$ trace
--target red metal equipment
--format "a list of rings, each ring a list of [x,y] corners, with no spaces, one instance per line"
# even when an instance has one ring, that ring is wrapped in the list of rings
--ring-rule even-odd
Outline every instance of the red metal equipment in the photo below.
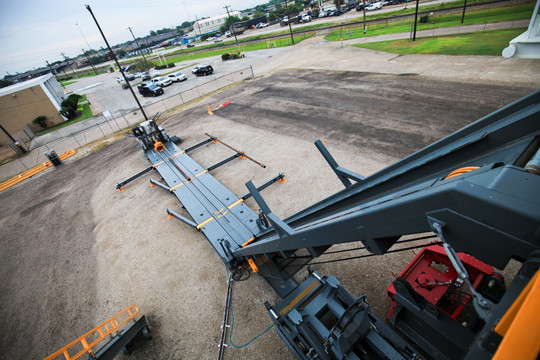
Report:
[[[466,285],[459,277],[441,245],[432,245],[423,248],[410,264],[398,276],[408,281],[415,291],[428,301],[455,319],[457,319],[461,312],[472,297],[470,291]],[[459,258],[468,272],[474,288],[478,290],[483,280],[488,276],[494,276],[502,280],[502,276],[494,272],[493,267],[465,253],[457,253]],[[394,298],[395,290],[392,283],[387,289],[387,294],[392,300],[392,304],[387,315],[388,320],[394,314],[395,302]]]

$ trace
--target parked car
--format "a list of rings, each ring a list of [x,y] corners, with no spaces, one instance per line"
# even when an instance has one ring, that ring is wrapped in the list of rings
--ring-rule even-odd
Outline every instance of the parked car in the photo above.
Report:
[[[381,9],[383,5],[382,6],[382,2],[376,2],[366,7],[366,10],[371,11]]]
[[[134,68],[134,65],[132,64],[130,65],[129,65],[125,67],[124,67],[119,71],[126,72],[130,70],[130,69]]]
[[[306,23],[311,21],[312,19],[312,18],[309,14],[305,14],[303,15],[302,15],[300,20],[302,23]]]
[[[372,2],[370,1],[366,1],[365,4],[362,2],[359,3],[356,8],[357,11],[360,11],[364,9],[364,6],[366,6],[366,8],[372,4]]]
[[[163,76],[161,77],[153,78],[152,81],[156,85],[161,87],[165,87],[170,85],[172,84],[172,80],[170,78]]]
[[[223,40],[220,38],[215,38],[214,41],[214,43],[222,42]]]
[[[141,80],[144,81],[151,80],[151,77],[148,72],[143,72],[141,76]]]
[[[124,82],[124,80],[123,76],[118,76],[116,79],[117,82],[119,83]]]
[[[152,76],[155,76],[153,77],[161,75],[161,72],[159,70],[155,69],[154,69],[152,73]]]
[[[198,70],[199,66],[194,66],[196,67],[192,68],[191,72],[193,73],[191,74],[196,74],[194,73]]]
[[[184,74],[180,72],[176,72],[178,73],[169,74],[167,77],[172,81],[177,82],[181,82],[187,80],[187,76]]]
[[[319,13],[318,18],[323,18],[327,16],[327,12],[323,10],[322,9]]]
[[[132,74],[125,74],[126,77],[128,81],[133,81],[135,78],[136,77]]]
[[[160,95],[164,93],[164,90],[160,87],[156,85],[151,81],[140,84],[140,85],[137,86],[139,93],[144,97],[148,96],[152,96],[154,97]]]
[[[268,23],[262,22],[260,22],[254,27],[259,28],[263,28],[268,26]]]
[[[214,71],[211,65],[207,65],[205,66],[199,66],[195,68],[195,72],[193,73],[197,76],[205,75],[204,76],[214,73],[212,72]]]
[[[186,45],[188,47],[186,48],[191,48],[195,47],[195,45],[191,43],[190,43]]]
[[[227,37],[231,37],[232,35],[233,34],[229,31],[227,31],[223,34]]]

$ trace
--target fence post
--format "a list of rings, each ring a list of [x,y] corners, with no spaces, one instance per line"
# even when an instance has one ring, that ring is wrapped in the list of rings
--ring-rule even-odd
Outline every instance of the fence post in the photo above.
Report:
[[[24,164],[20,158],[18,158],[16,159],[20,161],[19,162],[23,165],[26,170],[29,170],[29,168]]]
[[[105,135],[103,131],[99,125],[99,123],[96,118],[96,124],[99,129],[102,133],[103,137],[105,137]]]
[[[252,79],[254,79],[254,71],[252,65],[250,65],[251,75],[252,73]]]
[[[77,143],[80,148],[81,146],[80,144],[74,135],[73,132],[71,135],[75,140]]]
[[[130,124],[125,117],[123,113],[122,116],[125,121],[127,125],[128,128],[130,125]]]
[[[182,105],[183,104],[185,103],[182,96],[182,94],[180,91],[179,95],[182,101]]]

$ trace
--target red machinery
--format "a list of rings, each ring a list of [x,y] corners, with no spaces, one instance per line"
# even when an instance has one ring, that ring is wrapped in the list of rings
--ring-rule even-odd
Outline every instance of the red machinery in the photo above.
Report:
[[[432,245],[422,249],[410,264],[398,276],[408,281],[415,291],[429,302],[457,320],[460,314],[472,297],[467,285],[461,280],[451,263],[442,246],[438,245]],[[504,284],[502,276],[494,271],[493,267],[465,253],[458,253],[459,258],[468,272],[474,288],[488,294],[490,289],[499,289]],[[388,320],[392,317],[395,307],[394,293],[396,292],[392,283],[387,289],[387,294],[392,300],[392,304],[387,315]],[[496,293],[492,297],[497,298]]]

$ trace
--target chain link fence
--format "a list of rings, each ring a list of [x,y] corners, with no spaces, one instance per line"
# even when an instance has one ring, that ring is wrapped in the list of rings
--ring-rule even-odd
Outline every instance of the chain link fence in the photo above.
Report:
[[[44,153],[53,148],[57,154],[61,154],[72,149],[76,149],[111,135],[124,129],[129,128],[145,120],[138,108],[129,111],[110,114],[100,114],[84,121],[93,124],[83,130],[73,133],[66,132],[62,138],[46,143],[42,143],[39,137],[31,139],[31,150],[23,156],[18,157],[0,167],[0,181],[4,181],[47,161]],[[215,77],[210,81],[185,91],[167,97],[163,97],[158,100],[148,104],[142,105],[148,117],[152,117],[155,114],[165,112],[235,83],[255,77],[251,66],[220,77]],[[15,151],[7,146],[1,150],[6,157],[16,155]]]

